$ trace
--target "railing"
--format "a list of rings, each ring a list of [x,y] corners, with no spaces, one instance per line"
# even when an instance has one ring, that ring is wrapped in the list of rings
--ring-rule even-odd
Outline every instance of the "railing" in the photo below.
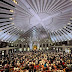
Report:
[[[72,48],[72,46],[50,46],[53,47],[59,47],[63,48],[64,47],[68,48]]]
[[[16,49],[18,47],[3,47],[5,48],[0,48],[0,51],[5,50]]]

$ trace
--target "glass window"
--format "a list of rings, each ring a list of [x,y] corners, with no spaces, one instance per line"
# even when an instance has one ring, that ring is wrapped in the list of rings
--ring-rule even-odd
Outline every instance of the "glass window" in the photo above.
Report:
[[[43,44],[43,47],[45,47],[45,44]]]

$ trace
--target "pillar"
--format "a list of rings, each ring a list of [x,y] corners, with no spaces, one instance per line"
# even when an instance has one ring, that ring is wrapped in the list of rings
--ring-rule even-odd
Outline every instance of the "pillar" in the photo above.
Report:
[[[9,54],[9,50],[6,50],[6,56],[7,56],[11,55]]]
[[[65,51],[65,45],[63,45],[63,50],[62,48],[63,55],[64,57]]]
[[[24,46],[22,42],[22,52],[24,52]]]
[[[27,42],[26,44],[26,52],[27,50]]]
[[[7,56],[9,52],[9,49],[8,51],[9,46],[5,47],[7,48],[6,53]]]
[[[55,51],[56,53],[56,49],[55,47]]]
[[[58,48],[58,53],[60,50],[59,49],[61,48]]]
[[[32,43],[33,45],[32,41],[30,42],[29,43],[30,50],[32,50]]]
[[[69,45],[69,41],[67,41],[67,45]]]
[[[37,44],[37,50],[39,50],[40,46],[39,41]]]
[[[62,51],[65,51],[65,45],[63,45],[63,47]]]
[[[72,53],[72,48],[71,50],[71,55]]]
[[[58,52],[58,46],[56,49],[56,52]]]
[[[0,59],[2,59],[2,51],[0,51]]]
[[[45,45],[45,51],[47,47],[46,46],[46,42]]]
[[[42,51],[43,49],[43,42],[42,44]]]
[[[14,52],[13,48],[12,50],[12,54]]]

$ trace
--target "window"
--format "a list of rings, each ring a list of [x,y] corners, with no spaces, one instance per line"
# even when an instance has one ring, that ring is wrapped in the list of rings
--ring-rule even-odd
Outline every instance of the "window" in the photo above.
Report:
[[[41,44],[40,47],[42,47]]]
[[[20,48],[22,48],[22,45],[20,43]]]
[[[45,44],[43,44],[43,47],[45,47]]]
[[[24,49],[26,47],[24,44]]]
[[[48,43],[47,46],[48,48]]]

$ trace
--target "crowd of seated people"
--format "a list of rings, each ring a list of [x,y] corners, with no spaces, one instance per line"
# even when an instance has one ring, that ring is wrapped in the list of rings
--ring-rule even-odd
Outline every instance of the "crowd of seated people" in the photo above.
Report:
[[[68,53],[58,52],[53,52],[43,51],[45,52],[41,51],[33,51],[29,52],[19,53],[11,54],[13,55],[9,57],[7,56],[1,60],[0,61],[0,72],[4,72],[2,71],[9,72],[72,72],[72,55]]]

